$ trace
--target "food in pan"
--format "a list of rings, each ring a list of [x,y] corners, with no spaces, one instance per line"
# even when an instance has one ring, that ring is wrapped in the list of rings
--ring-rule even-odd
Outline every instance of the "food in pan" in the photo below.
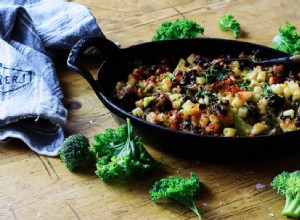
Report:
[[[299,77],[298,73],[293,72],[283,65],[273,65],[269,66],[251,65],[247,62],[240,62],[236,60],[228,60],[227,57],[210,58],[195,54],[191,55],[185,59],[180,59],[177,66],[173,68],[169,60],[161,60],[158,64],[149,65],[137,64],[129,75],[126,82],[118,82],[113,93],[113,97],[121,107],[135,116],[155,124],[172,129],[205,135],[233,137],[267,135],[299,130],[300,126],[300,98]],[[255,55],[249,56],[241,53],[240,57],[246,57],[254,60]]]

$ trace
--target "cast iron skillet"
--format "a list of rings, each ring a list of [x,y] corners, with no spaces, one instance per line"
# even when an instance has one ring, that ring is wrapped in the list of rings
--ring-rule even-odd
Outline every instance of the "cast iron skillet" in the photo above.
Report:
[[[163,58],[174,60],[175,66],[180,58],[185,58],[192,53],[196,53],[205,56],[215,58],[221,55],[230,55],[235,58],[241,53],[251,54],[254,51],[258,51],[258,57],[268,59],[290,55],[265,46],[234,40],[206,38],[182,39],[143,43],[123,49],[118,48],[113,42],[103,38],[91,37],[87,37],[78,41],[71,51],[68,58],[67,64],[70,69],[76,72],[86,79],[89,83],[98,97],[107,109],[109,109],[116,120],[120,123],[125,123],[124,118],[130,118],[135,130],[142,138],[143,142],[168,151],[185,155],[185,154],[193,156],[210,155],[206,153],[211,153],[215,156],[222,156],[226,153],[231,152],[246,154],[253,152],[259,153],[263,151],[266,152],[278,151],[290,147],[297,147],[299,143],[299,139],[300,131],[296,131],[273,135],[268,135],[253,137],[240,137],[234,138],[206,136],[178,131],[173,130],[149,123],[132,115],[118,107],[111,98],[111,94],[115,86],[118,81],[125,81],[131,69],[133,61],[137,61],[141,60],[145,63],[156,63]],[[97,75],[95,80],[90,72],[80,63],[80,59],[83,55],[83,52],[90,46],[96,47],[106,56],[106,60],[102,63]]]

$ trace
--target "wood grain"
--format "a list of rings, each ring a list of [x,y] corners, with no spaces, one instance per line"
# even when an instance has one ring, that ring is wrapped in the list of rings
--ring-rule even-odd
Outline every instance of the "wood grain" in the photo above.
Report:
[[[37,155],[33,152],[23,143],[17,140],[0,145],[0,219],[108,219],[112,220],[116,219],[197,219],[194,213],[179,204],[169,201],[162,201],[157,204],[150,201],[149,190],[155,181],[169,175],[181,175],[187,177],[191,171],[196,172],[205,183],[205,188],[199,197],[195,200],[204,219],[226,219],[230,220],[253,219],[265,220],[270,219],[286,219],[281,216],[284,201],[269,185],[273,177],[284,170],[291,171],[299,169],[300,152],[277,156],[268,151],[264,156],[262,151],[257,150],[257,157],[245,159],[247,155],[242,155],[236,160],[212,160],[208,159],[193,160],[172,155],[150,146],[145,146],[155,158],[163,160],[163,166],[142,179],[135,178],[128,182],[114,183],[105,183],[99,180],[92,170],[81,173],[71,173],[64,166],[58,157],[54,158]],[[278,27],[284,25],[287,20],[300,29],[300,5],[295,1],[265,1],[251,0],[247,1],[229,0],[176,0],[172,1],[152,0],[148,1],[134,0],[76,0],[71,2],[79,3],[88,7],[95,17],[99,25],[109,40],[120,42],[122,48],[143,42],[150,41],[157,27],[164,21],[180,18],[187,18],[196,21],[205,28],[205,37],[212,37],[233,39],[232,32],[221,32],[217,26],[218,18],[226,13],[232,13],[241,22],[242,34],[238,40],[271,46],[273,37],[278,33]],[[103,132],[107,128],[118,128],[109,112],[100,102],[86,81],[80,76],[66,68],[65,60],[56,61],[57,71],[65,97],[63,102],[69,109],[68,122],[63,126],[66,134],[84,133],[92,143],[94,134]],[[85,65],[96,76],[101,60],[97,57],[86,60]],[[263,188],[257,190],[256,184],[264,184]]]

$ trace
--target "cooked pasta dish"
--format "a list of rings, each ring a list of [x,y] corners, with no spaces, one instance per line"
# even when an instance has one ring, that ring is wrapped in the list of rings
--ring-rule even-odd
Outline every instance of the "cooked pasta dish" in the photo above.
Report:
[[[118,82],[112,97],[117,100],[121,107],[135,116],[152,123],[172,129],[206,135],[231,137],[244,136],[253,136],[279,133],[297,130],[300,128],[300,98],[299,77],[297,73],[288,72],[284,65],[256,66],[234,60],[227,61],[225,57],[215,58],[208,58],[193,53],[185,59],[180,59],[177,65],[173,70],[166,59],[157,64],[149,65],[137,65],[129,75],[126,82]],[[252,55],[247,58],[253,59]]]

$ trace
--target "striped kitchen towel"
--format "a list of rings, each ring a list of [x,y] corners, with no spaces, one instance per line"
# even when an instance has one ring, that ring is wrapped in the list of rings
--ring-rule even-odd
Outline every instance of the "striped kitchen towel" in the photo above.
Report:
[[[5,141],[12,138],[17,138],[22,140],[34,151],[39,154],[50,156],[57,156],[61,144],[64,139],[64,133],[61,125],[66,122],[67,116],[67,111],[61,101],[63,96],[52,59],[53,52],[60,50],[70,50],[75,43],[81,38],[87,36],[96,36],[105,37],[92,14],[85,6],[60,0],[1,0],[0,5],[0,124],[0,141]]]

